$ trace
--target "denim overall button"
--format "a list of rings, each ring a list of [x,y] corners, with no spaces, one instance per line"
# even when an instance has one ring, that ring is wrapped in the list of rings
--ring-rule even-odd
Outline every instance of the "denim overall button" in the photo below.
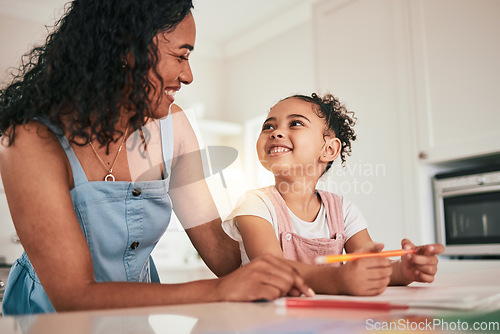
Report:
[[[134,250],[139,246],[139,242],[138,241],[134,241],[131,245],[130,247],[133,251]]]
[[[137,196],[141,195],[142,191],[140,188],[137,188],[132,191],[133,196]]]
[[[287,241],[291,240],[292,236],[291,233],[287,233],[285,237],[285,238]]]

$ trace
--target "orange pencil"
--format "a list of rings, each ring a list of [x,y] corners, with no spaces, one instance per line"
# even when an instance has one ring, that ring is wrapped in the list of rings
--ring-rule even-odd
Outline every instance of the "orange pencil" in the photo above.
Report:
[[[380,257],[390,257],[401,256],[407,254],[415,253],[415,250],[405,250],[401,249],[399,250],[395,250],[378,252],[364,253],[353,253],[337,255],[333,255],[319,256],[315,259],[316,264],[323,264],[340,262],[351,261],[363,258]]]

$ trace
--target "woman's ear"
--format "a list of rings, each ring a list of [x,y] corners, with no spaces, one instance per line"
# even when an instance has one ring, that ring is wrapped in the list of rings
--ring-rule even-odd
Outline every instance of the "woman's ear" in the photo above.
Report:
[[[341,151],[342,145],[342,143],[339,138],[333,137],[326,137],[325,139],[325,143],[323,147],[322,152],[320,159],[321,162],[327,163],[331,161],[333,161],[337,158]]]

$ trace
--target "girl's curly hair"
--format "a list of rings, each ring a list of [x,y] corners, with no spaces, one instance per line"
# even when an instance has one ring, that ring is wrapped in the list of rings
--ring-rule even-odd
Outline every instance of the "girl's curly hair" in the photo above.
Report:
[[[149,78],[150,72],[164,85],[155,67],[159,58],[157,45],[153,42],[155,35],[161,31],[171,31],[190,13],[193,6],[191,0],[76,0],[66,5],[65,13],[48,36],[43,46],[36,47],[23,57],[21,66],[10,85],[0,91],[0,135],[7,135],[11,145],[14,140],[16,127],[34,118],[46,118],[69,134],[68,139],[77,144],[85,144],[92,138],[96,138],[101,144],[106,145],[113,141],[121,109],[133,111],[133,116],[130,121],[134,128],[139,128],[152,113],[150,93],[164,87],[155,87]],[[132,66],[125,61],[129,56],[134,60]]]
[[[337,98],[331,94],[325,94],[322,98],[315,93],[310,96],[300,95],[294,95],[287,98],[297,98],[315,105],[315,110],[318,116],[325,119],[326,128],[323,136],[331,135],[332,130],[336,138],[339,138],[342,144],[340,155],[342,163],[344,166],[346,156],[351,154],[351,143],[357,138],[353,127],[357,121],[353,111],[348,111],[344,104],[341,103],[338,98]],[[333,163],[333,160],[327,164],[324,174],[328,171]]]

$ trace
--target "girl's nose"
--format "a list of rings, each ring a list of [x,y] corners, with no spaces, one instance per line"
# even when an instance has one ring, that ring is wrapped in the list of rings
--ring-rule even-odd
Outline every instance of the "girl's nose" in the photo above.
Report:
[[[276,129],[271,133],[271,137],[272,139],[283,138],[284,136],[283,132],[278,129]]]

